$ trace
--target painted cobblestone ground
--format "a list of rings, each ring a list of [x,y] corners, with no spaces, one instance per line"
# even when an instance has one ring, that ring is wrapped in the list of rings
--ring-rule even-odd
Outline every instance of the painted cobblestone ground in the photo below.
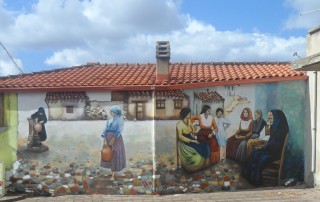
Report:
[[[78,164],[74,162],[65,167],[56,167],[50,164],[40,165],[30,161],[22,161],[14,175],[10,179],[8,190],[13,193],[26,192],[30,194],[30,196],[34,195],[34,191],[40,189],[47,193],[49,193],[53,196],[87,194],[122,195],[160,195],[190,193],[206,193],[226,190],[235,191],[241,189],[248,188],[249,184],[243,184],[244,179],[240,180],[240,168],[235,162],[228,162],[222,163],[192,174],[187,173],[180,169],[176,170],[175,162],[159,163],[154,171],[152,161],[138,160],[130,159],[130,168],[124,172],[116,176],[115,180],[110,180],[109,171],[95,167],[91,167],[85,164]]]
[[[48,134],[55,134],[50,136],[46,143],[49,147],[49,151],[40,154],[28,153],[25,147],[26,143],[23,135],[19,140],[19,147],[18,156],[20,160],[20,165],[16,165],[11,178],[6,180],[8,186],[17,192],[27,192],[31,193],[35,190],[40,189],[53,196],[68,195],[91,194],[122,195],[164,195],[184,193],[203,193],[221,191],[229,191],[224,189],[224,184],[232,191],[251,188],[241,176],[241,166],[234,162],[228,161],[208,168],[193,174],[185,173],[180,169],[176,170],[175,141],[175,135],[171,129],[175,127],[176,121],[169,121],[157,122],[157,127],[165,128],[166,125],[171,125],[170,129],[163,130],[155,137],[157,141],[162,143],[162,147],[160,147],[159,156],[152,156],[152,138],[150,134],[151,126],[151,122],[126,122],[126,130],[124,133],[124,138],[127,152],[128,168],[119,176],[114,180],[110,180],[109,171],[99,168],[99,151],[101,147],[101,137],[98,135],[103,129],[105,122],[97,122],[81,121],[71,123],[77,126],[77,131],[82,131],[81,135],[70,129],[66,131],[70,123],[59,121],[52,121],[46,125]],[[92,130],[87,130],[88,124]],[[154,159],[157,164],[153,165]],[[146,124],[150,128],[145,128]]]

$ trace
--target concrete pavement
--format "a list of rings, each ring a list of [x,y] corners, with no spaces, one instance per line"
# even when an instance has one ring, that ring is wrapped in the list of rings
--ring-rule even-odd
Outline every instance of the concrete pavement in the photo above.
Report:
[[[133,202],[137,201],[150,202],[164,201],[168,202],[185,201],[320,201],[320,188],[305,188],[302,186],[297,186],[295,187],[287,187],[261,188],[239,191],[229,192],[231,191],[222,191],[210,193],[201,193],[170,195],[159,196],[143,195],[134,196],[130,195],[70,195],[55,197],[22,198],[15,198],[7,196],[2,198],[0,198],[0,202],[7,201],[39,202],[45,201],[56,202],[91,202],[114,201],[128,201]]]

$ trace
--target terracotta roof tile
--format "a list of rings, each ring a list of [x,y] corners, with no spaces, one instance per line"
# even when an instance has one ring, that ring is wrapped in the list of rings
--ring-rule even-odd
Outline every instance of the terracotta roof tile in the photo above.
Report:
[[[282,80],[289,77],[293,79],[303,77],[307,78],[306,73],[302,71],[297,71],[291,70],[291,64],[288,62],[253,62],[249,63],[241,62],[234,62],[230,63],[224,62],[218,63],[172,63],[169,68],[171,80],[167,81],[156,81],[156,64],[99,64],[95,63],[74,67],[58,69],[50,71],[45,71],[27,74],[16,75],[4,77],[0,77],[0,89],[23,89],[44,88],[77,88],[95,87],[100,88],[135,86],[161,86],[190,85],[196,83],[218,82],[239,81],[246,81],[259,82],[259,79]]]
[[[159,99],[159,98],[170,97],[180,99],[184,98],[188,98],[188,94],[187,96],[183,91],[179,90],[156,90],[155,93],[155,97]],[[128,91],[128,94],[131,96],[152,96],[152,91],[145,91],[141,90],[139,91]]]
[[[219,93],[215,91],[210,91],[212,92],[195,92],[195,95],[199,98],[204,101],[217,101],[224,100],[224,99]]]
[[[74,101],[85,100],[89,99],[89,98],[85,92],[77,91],[79,92],[48,92],[46,95],[45,102],[47,103],[51,102],[52,103],[59,101]]]

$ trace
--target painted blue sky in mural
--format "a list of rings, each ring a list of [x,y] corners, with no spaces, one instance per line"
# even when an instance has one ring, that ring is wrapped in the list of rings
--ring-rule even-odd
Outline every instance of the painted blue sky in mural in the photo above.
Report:
[[[320,17],[320,10],[303,15],[299,15],[320,8],[320,2],[316,0],[263,0],[259,1],[249,0],[245,1],[229,0],[224,1],[210,0],[195,1],[191,0],[141,0],[137,1],[129,0],[112,0],[108,1],[94,0],[15,0],[0,0],[0,23],[1,27],[0,42],[4,45],[20,68],[26,73],[30,72],[84,64],[89,62],[116,63],[136,63],[155,62],[155,46],[157,40],[169,40],[171,45],[171,62],[178,62],[261,61],[291,61],[299,58],[293,57],[294,51],[303,58],[306,49],[305,36],[310,29],[318,25]],[[20,72],[5,51],[1,46],[0,55],[0,75],[16,74]]]

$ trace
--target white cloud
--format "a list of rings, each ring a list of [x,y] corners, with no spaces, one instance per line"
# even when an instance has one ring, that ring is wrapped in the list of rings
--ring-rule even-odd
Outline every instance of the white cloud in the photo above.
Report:
[[[300,28],[309,29],[313,28],[319,25],[320,17],[320,10],[316,10],[320,8],[320,1],[318,0],[286,0],[285,2],[287,6],[292,8],[295,12],[288,18],[285,24],[285,28],[290,29]]]
[[[59,52],[55,52],[50,58],[46,59],[46,61],[45,62],[50,65],[55,65],[60,64],[58,65],[74,66],[83,64],[84,63],[80,61],[87,61],[91,59],[92,57],[92,55],[87,51],[79,49],[65,49]]]
[[[265,34],[255,33],[244,33],[236,31],[221,32],[216,30],[213,26],[204,24],[194,20],[190,20],[188,24],[184,29],[167,34],[149,35],[142,34],[130,37],[121,47],[121,49],[112,48],[108,42],[104,43],[102,42],[86,48],[89,54],[84,57],[79,53],[79,49],[65,51],[65,50],[57,52],[49,60],[51,65],[61,65],[66,62],[71,65],[68,58],[72,57],[74,61],[82,61],[78,64],[83,64],[89,61],[97,61],[111,63],[119,62],[126,63],[138,62],[142,63],[149,62],[155,62],[155,51],[156,41],[163,40],[169,40],[171,47],[171,62],[201,62],[224,61],[287,61],[294,60],[293,53],[298,52],[300,56],[305,54],[305,37],[293,37],[287,39]],[[65,57],[65,60],[60,59]],[[56,55],[60,56],[58,59]]]
[[[5,76],[19,74],[20,72],[11,61],[5,60],[1,60],[0,58],[0,76]]]
[[[155,62],[155,48],[157,40],[169,40],[171,45],[171,62],[248,61],[287,61],[294,60],[292,53],[297,51],[301,57],[305,53],[305,37],[283,38],[268,34],[258,33],[244,33],[237,30],[225,31],[219,31],[212,25],[201,22],[185,13],[181,13],[180,6],[181,1],[169,0],[74,0],[40,0],[28,11],[18,14],[7,11],[1,0],[0,1],[0,25],[3,26],[0,33],[0,40],[5,41],[12,50],[27,51],[53,51],[43,63],[55,67],[64,67],[83,64],[90,62],[122,63],[149,62]],[[302,0],[287,0],[287,5],[292,7],[296,10],[295,17],[298,17],[298,12],[303,10],[298,6],[305,6]],[[0,71],[5,72],[9,67],[10,62],[1,62],[3,58],[0,51],[0,64],[7,67]],[[299,24],[290,23],[294,16],[288,20],[287,28],[296,28]],[[316,7],[317,1],[308,0],[313,3]],[[308,10],[309,6],[302,9]]]
[[[15,58],[14,61],[18,66],[18,67],[15,65],[4,49],[0,45],[0,76],[14,75],[17,74],[21,73],[19,69],[20,68],[22,68],[22,64],[20,60]]]

